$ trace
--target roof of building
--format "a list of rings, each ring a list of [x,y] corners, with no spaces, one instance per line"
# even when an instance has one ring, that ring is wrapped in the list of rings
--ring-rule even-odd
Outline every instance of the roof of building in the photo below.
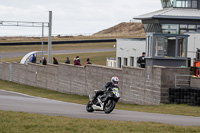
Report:
[[[142,20],[145,19],[160,18],[175,19],[200,19],[200,10],[196,9],[192,9],[180,8],[164,8],[164,9],[153,12],[146,14],[135,17],[133,18],[136,19]]]

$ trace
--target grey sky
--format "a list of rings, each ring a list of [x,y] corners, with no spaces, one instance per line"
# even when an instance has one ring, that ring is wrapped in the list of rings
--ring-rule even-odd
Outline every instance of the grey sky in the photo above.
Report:
[[[99,0],[0,0],[0,21],[21,21],[48,22],[48,11],[52,10],[53,14],[53,34],[64,34],[87,33],[94,33],[113,26],[122,22],[128,22],[135,16],[154,11],[161,9],[161,4],[160,0]],[[19,35],[26,34],[33,34],[37,35],[42,33],[40,28],[26,28],[12,27],[8,27],[0,26],[0,37],[4,34],[10,34],[14,35],[19,34]],[[45,30],[46,35],[48,30]]]

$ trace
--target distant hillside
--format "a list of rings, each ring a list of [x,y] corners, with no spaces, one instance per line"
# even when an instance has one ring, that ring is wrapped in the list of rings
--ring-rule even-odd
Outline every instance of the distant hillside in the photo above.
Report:
[[[142,23],[137,23],[129,22],[131,23],[124,22],[122,23],[121,23],[117,25],[107,29],[101,31],[94,34],[92,35],[95,36],[120,36],[120,37],[124,36],[139,37],[145,37],[145,33],[144,28]]]

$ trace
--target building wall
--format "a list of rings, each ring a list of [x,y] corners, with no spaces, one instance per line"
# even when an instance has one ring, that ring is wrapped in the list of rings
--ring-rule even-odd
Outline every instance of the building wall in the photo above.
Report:
[[[109,82],[112,76],[117,76],[120,80],[119,84],[121,97],[120,102],[127,103],[145,105],[158,105],[162,103],[168,103],[168,89],[175,86],[174,80],[175,74],[189,74],[189,68],[177,68],[157,67],[153,67],[147,66],[146,69],[135,67],[124,66],[121,68],[113,68],[104,66],[94,65],[87,65],[86,67],[80,66],[75,66],[70,64],[48,65],[45,66],[36,64],[30,64],[26,65],[17,63],[12,63],[12,81],[17,83],[24,84],[32,86],[39,87],[51,90],[73,94],[81,95],[85,95],[94,94],[94,90],[102,89],[105,83]],[[3,80],[9,80],[10,64],[8,63],[0,63],[0,78]]]
[[[121,57],[121,66],[124,65],[124,58],[127,58],[127,66],[131,66],[130,63],[130,57],[134,57],[134,67],[136,67],[138,66],[137,62],[137,58],[145,51],[146,39],[144,38],[140,39],[117,39],[116,56],[116,66],[119,67],[119,58],[117,57]],[[190,58],[191,58],[191,64],[193,67],[193,59],[196,58],[196,49],[199,48],[200,50],[200,34],[198,33],[185,33],[191,36],[188,37],[188,48],[187,57]]]
[[[119,66],[119,62],[120,62],[118,57],[121,57],[121,66],[124,65],[125,65],[124,62],[124,58],[127,58],[127,66],[131,66],[131,57],[135,58],[134,59],[134,65],[132,66],[137,67],[137,58],[143,54],[141,53],[145,51],[145,49],[146,39],[144,38],[137,38],[135,39],[117,39],[116,56],[117,63],[116,63],[118,68]]]
[[[192,59],[196,58],[196,51],[198,47],[200,50],[200,33],[185,33],[190,35],[188,38],[188,57],[191,58],[191,64],[193,67],[193,62],[194,60]]]

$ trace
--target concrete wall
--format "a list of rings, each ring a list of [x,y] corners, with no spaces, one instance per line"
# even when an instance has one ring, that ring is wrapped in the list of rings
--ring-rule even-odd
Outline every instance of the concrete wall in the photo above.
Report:
[[[28,75],[27,72],[27,65],[25,65],[17,63],[12,63],[12,81],[18,83],[23,84],[27,84]]]
[[[122,102],[127,103],[139,104],[143,105],[145,104],[144,99],[145,101],[145,90],[148,88],[145,88],[145,80],[146,80],[145,76],[146,74],[145,69],[138,68],[126,67],[124,65],[123,70],[123,79],[120,79],[123,81],[123,85],[121,94],[121,98]],[[154,104],[156,103],[151,103]],[[158,100],[159,102],[159,99]]]
[[[86,91],[85,82],[86,82],[85,75],[85,70],[83,66],[78,66],[62,64],[59,64],[58,69],[59,76],[58,77],[58,82],[59,80],[58,87],[58,91],[63,92],[72,93],[70,94],[86,95]]]
[[[9,69],[10,63],[2,62],[0,62],[0,79],[9,81]]]
[[[198,77],[199,78],[195,77],[192,77],[191,80],[190,87],[195,88],[199,88],[200,90],[200,78]]]
[[[119,85],[120,89],[120,93],[121,91],[121,89],[123,85],[123,79],[122,81],[123,76],[122,73],[122,69],[113,68],[109,67],[93,65],[89,65],[85,68],[86,72],[86,78],[85,76],[86,82],[86,94],[93,94],[94,92],[94,90],[98,90],[103,88],[104,85],[108,82],[110,82],[111,78],[111,77],[116,76],[120,79]]]
[[[94,90],[99,90],[104,86],[106,82],[109,82],[112,76],[117,76],[120,80],[119,84],[121,97],[120,101],[124,103],[128,103],[144,105],[158,105],[161,103],[168,103],[168,89],[175,86],[175,74],[189,74],[189,69],[185,68],[177,68],[157,67],[153,67],[147,66],[147,69],[133,67],[123,66],[121,70],[121,68],[113,68],[104,66],[92,65],[87,65],[86,67],[80,66],[75,66],[70,64],[48,65],[44,66],[35,64],[31,64],[25,65],[17,63],[12,63],[12,81],[17,83],[24,84],[37,87],[45,88],[51,90],[73,94],[83,95],[94,94]],[[9,80],[9,63],[0,63],[0,79]]]
[[[162,87],[161,92],[161,103],[168,103],[169,92],[169,88],[171,87],[175,87],[175,75],[179,74],[182,75],[190,75],[190,68],[185,68],[169,67],[160,67],[161,69],[161,89]],[[187,76],[186,78],[188,78]]]

